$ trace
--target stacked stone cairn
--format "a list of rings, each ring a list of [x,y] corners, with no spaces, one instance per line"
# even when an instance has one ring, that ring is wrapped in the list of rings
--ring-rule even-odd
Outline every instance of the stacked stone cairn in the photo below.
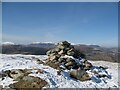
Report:
[[[75,50],[74,46],[73,46],[69,43],[67,41],[63,41],[59,43],[58,43],[56,47],[56,48],[53,49],[48,51],[47,53],[48,57],[47,61],[46,59],[46,64],[52,67],[61,71],[62,70],[68,70],[70,74],[70,76],[77,79],[82,81],[89,80],[90,78],[86,71],[90,69],[92,66],[92,64],[85,59],[82,59],[81,57],[81,53],[77,50]]]

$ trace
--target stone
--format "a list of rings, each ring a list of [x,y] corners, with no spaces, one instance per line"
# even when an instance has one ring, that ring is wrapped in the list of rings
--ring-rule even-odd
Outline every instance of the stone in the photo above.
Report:
[[[51,54],[51,50],[49,50],[49,52],[48,50],[46,54],[49,56]]]
[[[25,88],[23,89],[27,88],[25,89],[30,88],[28,89],[33,88],[39,88],[41,90],[42,88],[43,87],[48,84],[46,81],[41,79],[37,77],[30,76],[26,76],[22,78],[22,79],[15,83],[9,85],[10,88],[14,89],[18,89],[23,90],[19,88]]]
[[[60,50],[61,51],[57,53],[60,55],[65,54],[64,50]]]
[[[42,70],[38,69],[36,72],[37,75],[38,73],[41,74],[42,73],[43,75],[44,70]]]
[[[9,76],[4,72],[0,72],[0,78],[5,78],[3,77]]]
[[[74,49],[74,46],[72,45],[69,46],[70,49]]]
[[[85,66],[83,69],[86,70],[90,70],[90,67]]]
[[[67,47],[66,50],[67,51],[71,49],[70,47]]]
[[[58,52],[62,49],[56,47],[55,50],[57,52]]]
[[[69,46],[71,44],[66,41],[61,41],[63,42],[58,43],[58,45],[65,45]]]
[[[40,64],[44,64],[44,62],[40,60],[37,60],[37,63]]]
[[[56,56],[58,59],[62,56],[60,54],[56,54]]]
[[[57,59],[57,56],[53,55],[55,56],[51,56],[50,59],[52,61]]]
[[[57,51],[54,49],[47,51],[46,55],[47,54],[49,56],[52,54],[57,54]]]
[[[66,68],[69,70],[70,70],[74,67],[72,66],[67,66]]]
[[[58,62],[56,62],[54,63],[59,65],[61,63]]]
[[[71,49],[67,51],[67,55],[72,56],[75,54],[73,49]]]
[[[61,70],[58,70],[57,73],[57,75],[61,75]]]
[[[60,67],[59,66],[61,65],[57,64],[56,64],[52,61],[48,61],[50,62],[46,63],[47,65],[55,69],[60,70]]]
[[[62,50],[66,48],[68,46],[59,45],[56,47]]]
[[[85,70],[70,70],[70,76],[76,79],[80,80],[82,77],[86,72]]]
[[[107,67],[99,66],[99,68],[103,69],[107,69]]]
[[[12,79],[17,79],[19,77],[24,75],[24,73],[18,69],[12,69],[10,73],[9,72],[10,77],[14,78]]]
[[[79,67],[79,65],[78,64],[74,64],[72,67],[72,69],[78,69]]]
[[[72,56],[74,55],[74,52],[72,51],[68,52],[67,51],[67,55]]]
[[[9,73],[12,71],[8,70],[7,70],[3,72],[5,73],[5,74],[9,76]]]
[[[4,89],[3,88],[3,85],[0,85],[0,90]]]
[[[92,64],[90,62],[86,61],[85,64],[84,70],[85,68],[85,70],[89,70],[92,66]]]
[[[78,59],[79,57],[80,59],[80,51],[76,50],[74,50],[74,54],[73,57]]]
[[[58,62],[59,63],[57,60],[53,60],[52,62],[54,63]]]
[[[89,75],[87,74],[89,73],[86,73],[78,80],[82,81],[86,81],[91,79]]]
[[[71,62],[66,63],[65,66],[67,67],[74,64],[72,63],[74,62],[69,61]]]
[[[65,65],[61,63],[60,66],[61,69],[64,70],[66,69]]]
[[[65,65],[67,63],[65,62],[60,63]]]
[[[73,61],[73,59],[71,58],[67,58],[66,61],[67,62]]]
[[[102,78],[103,76],[103,78],[108,76],[104,74],[98,74],[97,77]]]
[[[65,61],[65,58],[60,58],[57,60],[61,63]]]
[[[45,60],[45,64],[49,62],[49,58]]]
[[[91,68],[92,66],[92,65],[89,61],[86,65],[85,63],[86,66]]]

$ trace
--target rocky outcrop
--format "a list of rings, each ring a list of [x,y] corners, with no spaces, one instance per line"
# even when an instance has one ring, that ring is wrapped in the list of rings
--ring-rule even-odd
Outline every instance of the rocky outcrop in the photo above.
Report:
[[[2,71],[0,74],[0,79],[1,77],[3,81],[5,77],[9,77],[13,79],[14,81],[18,81],[17,82],[9,85],[10,89],[10,90],[14,89],[17,90],[15,89],[20,90],[24,90],[26,88],[36,88],[43,89],[41,88],[45,86],[49,84],[44,80],[43,80],[40,78],[32,76],[29,76],[29,74],[33,74],[33,70],[35,74],[39,74],[45,72],[43,70],[39,69],[12,69],[10,70]],[[4,86],[0,85],[0,90],[2,90],[2,87]]]
[[[17,83],[10,84],[9,87],[14,89],[18,89],[19,90],[20,89],[20,90],[24,90],[26,88],[27,90],[28,88],[39,88],[39,89],[42,89],[42,87],[44,87],[45,85],[47,85],[47,82],[45,80],[43,80],[37,77],[33,77],[33,76],[24,76],[23,78],[21,78],[21,80],[19,80]],[[20,88],[21,88],[21,89]]]
[[[87,74],[86,70],[89,70],[92,66],[92,64],[86,60],[81,58],[81,52],[77,51],[70,43],[66,41],[63,41],[59,43],[58,44],[55,49],[50,50],[47,52],[48,58],[46,61],[46,64],[54,68],[59,70],[63,70],[65,69],[69,70],[70,75],[75,78],[81,80],[83,81],[86,80],[90,79],[88,74]],[[83,76],[85,78],[82,80]],[[83,54],[82,55],[83,57]]]
[[[82,81],[90,80],[90,78],[88,74],[87,74],[85,70],[71,70],[70,73],[71,77],[75,78]]]

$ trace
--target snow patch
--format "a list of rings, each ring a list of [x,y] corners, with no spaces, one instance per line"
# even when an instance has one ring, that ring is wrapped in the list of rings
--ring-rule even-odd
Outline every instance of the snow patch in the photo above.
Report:
[[[30,76],[32,76],[39,77],[43,79],[49,83],[49,87],[52,88],[114,88],[118,87],[118,63],[107,62],[103,61],[90,61],[94,66],[95,67],[91,69],[102,74],[106,74],[110,76],[110,77],[103,78],[99,78],[91,72],[89,70],[88,73],[92,79],[92,80],[82,82],[78,80],[74,79],[70,77],[68,71],[66,70],[62,71],[61,74],[62,75],[57,75],[57,70],[45,65],[41,64],[37,64],[37,58],[41,60],[43,60],[47,58],[47,56],[45,55],[23,55],[19,54],[11,55],[0,54],[0,72],[13,69],[40,69],[44,71],[42,74],[40,73],[37,74],[35,73],[30,74]],[[4,85],[2,86],[6,87],[10,84],[15,82],[10,78],[6,77],[3,81],[0,77],[0,85]],[[108,67],[107,69],[103,70],[96,68],[99,66],[103,66]],[[69,56],[64,56],[67,57]],[[106,73],[107,72],[109,73]]]

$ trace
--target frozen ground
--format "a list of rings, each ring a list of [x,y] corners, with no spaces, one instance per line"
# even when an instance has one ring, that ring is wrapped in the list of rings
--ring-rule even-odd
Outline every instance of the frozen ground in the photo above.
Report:
[[[14,55],[10,55],[0,54],[0,72],[4,70],[17,69],[41,69],[45,71],[43,74],[34,74],[36,73],[30,74],[32,76],[39,77],[45,80],[49,83],[49,87],[52,88],[114,88],[118,87],[118,65],[119,64],[110,62],[102,61],[90,61],[95,67],[99,66],[103,66],[109,69],[106,69],[106,71],[100,71],[100,73],[104,73],[109,75],[109,78],[98,78],[96,77],[88,71],[89,74],[92,78],[92,80],[82,82],[78,80],[71,78],[67,72],[68,71],[63,71],[61,76],[57,75],[57,70],[52,68],[48,66],[46,66],[42,64],[37,64],[37,58],[41,60],[45,59],[48,57],[44,55],[22,55],[18,54]],[[13,79],[6,77],[3,81],[0,77],[0,85],[4,85],[2,86],[6,87],[10,84],[15,82],[17,81],[13,81]],[[97,68],[93,68],[93,69],[98,71],[98,69]]]

